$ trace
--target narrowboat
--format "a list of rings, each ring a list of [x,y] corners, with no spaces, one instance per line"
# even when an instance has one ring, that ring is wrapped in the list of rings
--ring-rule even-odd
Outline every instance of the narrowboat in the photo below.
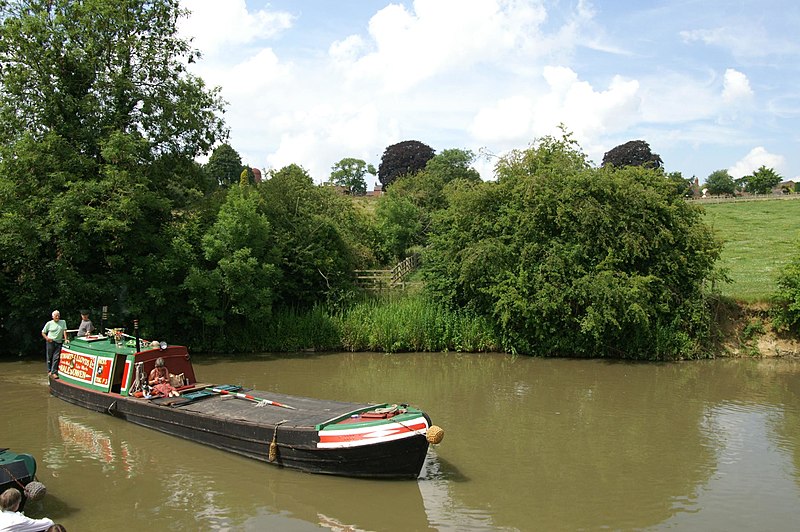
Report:
[[[26,500],[38,500],[44,496],[46,492],[44,485],[35,480],[37,467],[35,458],[31,454],[14,452],[6,448],[0,448],[0,494],[9,488],[18,488],[22,495],[19,511],[23,511]]]
[[[147,341],[123,334],[118,330],[107,330],[105,334],[74,338],[63,346],[57,376],[49,378],[51,394],[70,403],[169,434],[279,466],[313,473],[368,478],[418,478],[430,444],[441,442],[443,430],[432,424],[428,415],[419,409],[402,403],[366,404],[316,399],[241,388],[226,384],[200,383],[196,377],[187,347]],[[179,394],[173,397],[153,397],[146,386],[147,377],[161,357]]]

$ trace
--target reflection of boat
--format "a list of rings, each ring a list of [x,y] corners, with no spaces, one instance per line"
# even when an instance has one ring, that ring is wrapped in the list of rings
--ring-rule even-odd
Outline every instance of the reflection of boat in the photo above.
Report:
[[[36,500],[44,496],[45,492],[44,486],[35,480],[36,468],[37,470],[36,461],[32,455],[24,453],[18,453],[11,451],[6,448],[0,448],[0,494],[9,488],[17,488],[24,495],[20,504],[19,511],[24,510],[24,505],[27,499]]]
[[[110,414],[137,424],[253,458],[309,472],[358,477],[396,478],[417,478],[429,447],[429,439],[435,443],[441,440],[442,430],[431,426],[429,417],[422,411],[408,405],[362,404],[321,400],[198,383],[186,347],[146,344],[142,347],[139,339],[126,340],[110,335],[78,338],[62,348],[58,379],[50,380],[50,393],[66,401],[93,410]],[[181,375],[180,397],[144,398],[137,390],[160,356],[172,374]]]

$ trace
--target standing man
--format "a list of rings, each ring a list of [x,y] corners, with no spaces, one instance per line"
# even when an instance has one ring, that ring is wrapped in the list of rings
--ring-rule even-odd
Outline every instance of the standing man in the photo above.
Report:
[[[58,368],[60,360],[60,354],[63,343],[68,341],[67,334],[67,326],[65,321],[60,319],[60,313],[57,309],[52,312],[52,320],[46,323],[41,332],[42,337],[46,340],[46,358],[48,374],[54,379],[58,379]]]

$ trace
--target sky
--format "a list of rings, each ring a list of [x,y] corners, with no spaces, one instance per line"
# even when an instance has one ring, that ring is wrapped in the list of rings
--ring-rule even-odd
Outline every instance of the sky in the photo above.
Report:
[[[349,156],[377,166],[386,147],[408,139],[423,142],[438,152],[453,148],[470,150],[477,155],[475,165],[484,179],[493,179],[495,162],[511,149],[525,149],[545,135],[560,135],[558,126],[563,123],[595,165],[600,165],[605,152],[630,140],[645,140],[662,159],[666,170],[704,181],[714,170],[727,169],[734,179],[748,174],[763,165],[774,169],[786,179],[800,180],[800,3],[795,0],[576,1],[560,0],[224,0],[180,0],[192,14],[181,22],[180,31],[203,55],[189,67],[211,87],[221,87],[231,145],[248,165],[264,170],[277,169],[293,163],[304,167],[318,183],[328,180],[332,165]]]

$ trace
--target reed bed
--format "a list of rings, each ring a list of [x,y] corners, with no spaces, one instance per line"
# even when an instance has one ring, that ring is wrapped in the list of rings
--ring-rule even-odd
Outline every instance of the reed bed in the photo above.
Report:
[[[449,311],[431,301],[422,294],[392,294],[367,299],[354,305],[340,316],[340,335],[343,349],[353,351],[409,352],[417,351],[434,352],[443,351],[476,352],[497,351],[501,349],[500,341],[487,320],[464,312]]]

